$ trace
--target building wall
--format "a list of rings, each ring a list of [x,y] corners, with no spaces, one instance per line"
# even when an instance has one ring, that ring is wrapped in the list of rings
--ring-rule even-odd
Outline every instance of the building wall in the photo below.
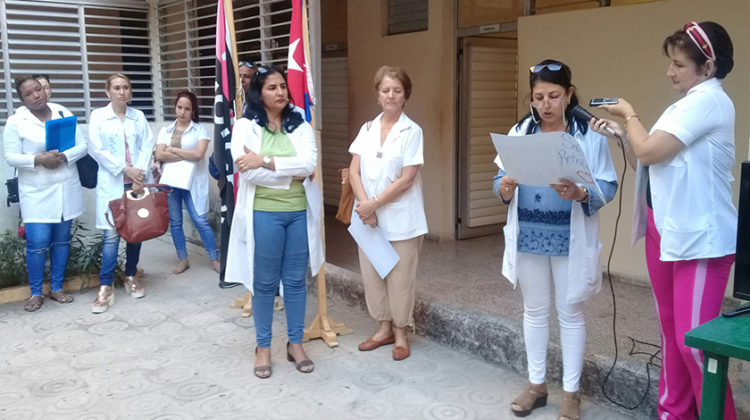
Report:
[[[429,233],[432,238],[449,239],[454,237],[455,199],[455,130],[456,42],[454,38],[454,18],[453,1],[431,0],[429,4],[429,28],[425,31],[385,37],[387,0],[359,1],[348,2],[347,23],[350,92],[349,96],[350,112],[349,124],[352,141],[363,123],[372,119],[381,111],[377,104],[373,84],[374,73],[382,65],[389,64],[402,66],[408,73],[413,82],[413,93],[405,108],[406,114],[422,127],[424,132],[424,154],[425,164],[422,170],[425,204],[427,209]]]
[[[725,27],[733,39],[735,67],[724,81],[725,89],[734,102],[736,109],[736,155],[734,193],[736,203],[739,180],[739,164],[748,157],[750,102],[750,46],[747,42],[750,36],[746,18],[750,13],[750,6],[745,0],[669,0],[628,6],[602,8],[519,18],[519,82],[528,80],[528,67],[546,58],[560,59],[570,65],[579,96],[586,104],[591,97],[613,96],[625,98],[632,103],[647,127],[651,126],[667,106],[679,98],[680,94],[672,89],[665,75],[669,60],[660,52],[664,38],[691,20],[713,20]],[[632,249],[630,243],[632,219],[634,172],[629,169],[620,187],[624,188],[622,214],[612,266],[612,272],[631,278],[647,280],[642,240]],[[606,256],[612,243],[617,207],[614,202],[603,209],[601,215],[601,236],[605,251],[602,261],[606,263]],[[528,83],[519,83],[519,113],[528,112]],[[622,172],[623,162],[618,146],[609,142],[618,173]],[[604,112],[594,112],[603,116]]]

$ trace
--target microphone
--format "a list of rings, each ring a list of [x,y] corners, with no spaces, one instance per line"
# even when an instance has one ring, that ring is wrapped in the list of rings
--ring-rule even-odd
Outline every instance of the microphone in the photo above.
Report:
[[[588,111],[579,105],[575,105],[571,110],[573,115],[588,122],[593,118],[596,120],[600,119],[596,117]],[[619,138],[618,134],[611,128],[605,125],[605,131],[611,135],[615,137]]]

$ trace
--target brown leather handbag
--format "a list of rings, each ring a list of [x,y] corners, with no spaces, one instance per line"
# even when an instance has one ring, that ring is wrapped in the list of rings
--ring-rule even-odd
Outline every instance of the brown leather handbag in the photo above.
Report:
[[[109,220],[109,214],[106,215],[108,223],[117,230],[118,234],[129,243],[137,243],[163,235],[169,227],[169,219],[167,193],[172,190],[169,186],[162,184],[146,184],[142,195],[136,196],[130,188],[123,193],[122,198],[110,201],[109,206],[114,221]],[[156,190],[151,192],[150,187]]]
[[[341,173],[341,194],[337,212],[336,219],[346,224],[351,224],[351,218],[354,202],[354,196],[349,177],[349,168],[344,168],[339,170]]]

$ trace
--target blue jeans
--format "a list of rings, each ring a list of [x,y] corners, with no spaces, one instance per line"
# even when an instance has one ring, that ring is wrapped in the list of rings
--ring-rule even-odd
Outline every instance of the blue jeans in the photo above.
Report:
[[[309,256],[307,232],[306,210],[291,212],[270,212],[255,210],[253,223],[255,244],[254,259],[254,278],[252,303],[257,345],[261,348],[269,348],[271,343],[274,298],[281,282],[284,289],[284,302],[287,319],[287,330],[289,341],[293,344],[302,343],[306,305],[306,275]]]
[[[55,223],[25,223],[27,243],[26,259],[31,295],[42,295],[42,288],[45,264],[48,250],[50,254],[51,292],[62,290],[63,283],[69,251],[72,220]]]
[[[102,257],[100,273],[100,285],[105,286],[112,286],[114,278],[114,270],[117,263],[120,237],[115,229],[107,229],[103,231]],[[126,243],[126,257],[125,276],[134,276],[137,271],[137,266],[139,259],[141,247],[141,243]]]
[[[188,257],[186,246],[186,241],[183,226],[183,217],[182,204],[184,204],[192,220],[194,226],[199,233],[210,260],[215,260],[219,258],[219,255],[213,232],[205,216],[197,214],[189,190],[174,188],[168,196],[170,228],[172,239],[177,252],[178,258],[183,259]]]

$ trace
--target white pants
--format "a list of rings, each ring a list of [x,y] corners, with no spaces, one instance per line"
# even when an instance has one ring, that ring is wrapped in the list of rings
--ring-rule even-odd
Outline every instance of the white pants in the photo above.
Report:
[[[569,392],[578,391],[583,363],[584,350],[586,338],[583,302],[569,304],[565,302],[565,293],[568,280],[568,256],[557,257],[543,256],[519,252],[517,257],[518,277],[524,302],[524,316],[523,325],[529,375],[529,382],[540,385],[546,381],[546,357],[549,334],[550,303],[552,291],[552,285],[554,281],[555,298],[561,338],[563,365],[563,390]]]

